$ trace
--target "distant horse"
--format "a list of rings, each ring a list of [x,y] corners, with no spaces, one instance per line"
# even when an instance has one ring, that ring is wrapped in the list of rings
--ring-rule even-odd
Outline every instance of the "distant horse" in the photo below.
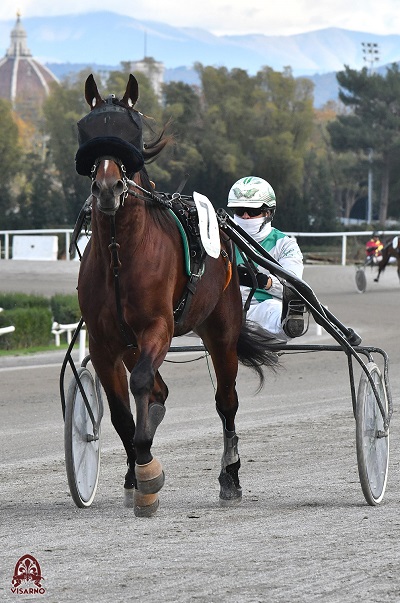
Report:
[[[90,358],[108,399],[112,423],[121,439],[127,455],[128,470],[125,477],[125,497],[137,516],[151,516],[158,508],[158,492],[165,482],[161,463],[150,453],[155,432],[164,416],[168,389],[159,372],[173,337],[193,331],[201,337],[211,357],[216,375],[216,407],[223,424],[223,442],[222,469],[219,477],[221,501],[227,503],[240,501],[238,438],[235,431],[235,418],[238,407],[238,398],[235,386],[239,361],[255,370],[262,386],[264,366],[275,367],[276,355],[265,347],[269,341],[267,333],[243,319],[242,304],[232,242],[223,234],[219,234],[217,258],[204,254],[195,274],[189,275],[185,263],[185,252],[182,232],[170,206],[152,186],[143,161],[156,157],[168,141],[164,133],[152,144],[143,144],[141,116],[134,108],[138,95],[138,83],[131,74],[122,100],[110,95],[105,101],[100,95],[94,79],[90,74],[85,83],[85,97],[92,111],[78,123],[80,143],[76,158],[78,173],[91,176],[91,238],[82,256],[78,284],[79,303],[89,336]],[[136,422],[130,409],[127,371],[136,407]]]
[[[400,282],[400,243],[399,236],[395,236],[393,239],[386,243],[384,247],[381,252],[382,258],[378,264],[378,273],[374,281],[378,283],[381,272],[383,272],[389,262],[391,258],[395,258],[397,262],[397,271]]]

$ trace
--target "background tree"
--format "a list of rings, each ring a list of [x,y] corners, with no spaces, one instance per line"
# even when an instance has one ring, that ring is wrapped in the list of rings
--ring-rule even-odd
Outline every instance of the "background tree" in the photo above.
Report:
[[[260,175],[270,181],[276,191],[278,203],[275,225],[284,230],[334,230],[337,226],[337,217],[347,217],[355,203],[360,203],[366,193],[367,166],[364,147],[360,145],[360,117],[351,106],[352,112],[336,118],[337,108],[330,106],[319,112],[313,109],[313,84],[305,78],[294,78],[289,67],[281,73],[265,67],[253,77],[241,69],[217,68],[196,64],[202,85],[195,87],[179,82],[164,84],[162,99],[154,92],[150,80],[142,73],[134,73],[139,81],[140,97],[136,107],[143,113],[145,142],[157,138],[166,124],[177,143],[166,148],[157,160],[147,168],[159,191],[175,192],[187,172],[190,178],[183,192],[189,194],[196,190],[208,196],[216,207],[225,207],[229,189],[236,180],[246,174]],[[76,124],[89,110],[84,97],[84,84],[89,71],[85,70],[54,86],[44,106],[44,123],[32,136],[28,124],[21,122],[14,142],[23,141],[24,152],[21,164],[6,191],[11,198],[3,197],[18,228],[34,228],[38,223],[41,212],[48,224],[73,225],[80,209],[89,192],[89,180],[76,173],[74,160],[78,145]],[[100,92],[105,99],[110,92],[121,97],[125,90],[131,63],[122,63],[120,69],[110,72],[106,80],[94,73]],[[400,142],[393,136],[390,151],[389,177],[395,196],[390,202],[393,208],[400,192],[394,166],[400,156]],[[383,101],[386,96],[382,92],[381,104],[376,102],[375,94],[369,93],[377,116],[386,115],[388,129],[389,119]],[[396,92],[397,76],[394,71],[386,91]],[[335,136],[343,141],[332,150],[332,141]],[[381,129],[380,139],[374,132],[376,147],[386,131]],[[391,106],[392,116],[396,114],[397,106],[393,99]],[[370,77],[364,77],[360,82],[371,84]],[[372,139],[363,139],[362,144],[372,145]],[[375,157],[381,162],[384,155],[383,151]]]
[[[23,229],[60,228],[65,227],[66,222],[67,210],[63,194],[54,170],[44,162],[41,156],[34,152],[25,156],[24,165],[20,174],[20,181],[19,192],[16,198],[16,205],[20,210],[10,215],[9,228],[16,229]]]
[[[202,168],[197,171],[195,183],[198,188],[210,197],[216,206],[225,206],[229,189],[236,180],[246,174],[260,175],[269,180],[276,190],[283,211],[291,195],[300,194],[302,190],[303,163],[307,140],[312,128],[312,83],[304,80],[295,80],[289,68],[282,74],[266,67],[255,76],[249,76],[245,70],[207,67],[197,63],[196,67],[201,79],[201,131],[196,145],[202,157]]]
[[[379,223],[384,224],[387,219],[389,196],[390,173],[393,169],[396,152],[400,144],[400,74],[397,64],[393,64],[387,71],[385,76],[375,73],[369,75],[366,67],[359,71],[354,70],[346,66],[345,70],[337,73],[337,79],[341,89],[339,93],[340,99],[346,106],[351,107],[352,111],[351,115],[340,115],[328,127],[333,148],[339,151],[354,151],[368,153],[371,148],[374,152],[374,162],[380,169],[381,191],[379,209]]]
[[[171,82],[163,86],[163,97],[164,101],[163,122],[170,124],[169,129],[173,133],[175,144],[166,149],[157,161],[158,167],[164,170],[161,178],[161,182],[157,181],[157,185],[163,186],[165,190],[175,191],[188,173],[189,175],[188,183],[182,193],[188,194],[190,187],[196,186],[199,180],[198,175],[203,169],[202,157],[199,150],[199,141],[201,137],[203,118],[200,103],[200,97],[194,88],[182,82]]]
[[[0,98],[0,154],[1,160],[0,183],[0,205],[1,227],[3,229],[9,228],[10,222],[14,213],[18,209],[15,203],[15,179],[21,168],[21,159],[23,150],[20,144],[18,127],[11,109],[11,105],[6,101]]]
[[[49,161],[53,161],[56,171],[55,177],[61,184],[61,192],[63,196],[66,208],[65,220],[68,225],[73,225],[82,206],[90,191],[89,180],[77,174],[75,167],[75,156],[78,146],[78,138],[77,123],[88,111],[88,106],[84,98],[84,83],[89,71],[82,71],[78,78],[72,81],[68,81],[62,85],[53,84],[51,93],[43,107],[46,131],[49,135]]]

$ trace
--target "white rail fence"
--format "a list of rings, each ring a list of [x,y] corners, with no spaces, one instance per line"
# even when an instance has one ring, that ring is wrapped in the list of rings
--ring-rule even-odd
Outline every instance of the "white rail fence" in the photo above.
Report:
[[[18,259],[27,261],[32,260],[38,260],[57,261],[58,255],[58,246],[59,236],[64,237],[65,241],[64,246],[66,251],[65,256],[65,261],[70,261],[69,250],[73,229],[37,229],[35,230],[0,230],[0,258],[5,260]],[[287,232],[287,234],[297,239],[310,238],[323,238],[341,237],[341,265],[346,266],[347,248],[348,237],[366,237],[371,236],[373,231],[351,231],[349,232],[327,232],[323,233],[305,232]],[[74,324],[66,324],[52,323],[52,333],[55,337],[55,345],[60,346],[60,335],[67,333],[67,341],[70,342],[78,323]],[[83,325],[79,335],[79,361],[81,362],[85,356],[86,342],[86,331]],[[87,235],[83,231],[78,242],[81,253],[87,242]],[[380,231],[381,237],[400,235],[400,230]],[[14,326],[0,328],[0,335],[15,331]]]
[[[65,238],[65,260],[70,261],[68,250],[70,245],[73,229],[44,229],[42,230],[0,230],[0,258],[7,260],[11,259],[28,259],[57,260],[58,254],[58,246],[55,250],[54,236]],[[347,246],[348,237],[366,237],[371,236],[373,231],[353,231],[351,232],[327,232],[323,233],[303,232],[287,232],[290,236],[300,239],[300,247],[304,238],[323,238],[341,237],[341,264],[346,266]],[[400,234],[400,230],[385,230],[380,232],[381,237],[386,237]],[[82,252],[87,241],[86,235],[82,231],[81,236],[81,242],[77,242]],[[13,242],[14,237],[26,237],[18,240],[18,247],[23,255],[19,255],[19,251],[15,249]],[[48,241],[41,246],[37,236],[48,237]]]
[[[0,328],[0,336],[4,334],[10,333],[15,331],[15,327],[13,326],[10,326],[6,327]],[[2,310],[4,309],[0,307],[0,312],[4,311]]]
[[[13,332],[15,331],[15,327],[13,326],[8,326],[10,327],[6,327],[0,328],[0,335],[1,335]]]
[[[41,229],[39,230],[0,230],[0,259],[8,260],[13,259],[28,260],[57,260],[58,254],[58,236],[65,236],[65,260],[70,262],[69,250],[73,229]],[[354,231],[352,232],[336,232],[324,233],[302,232],[287,232],[291,237],[300,238],[341,237],[341,265],[346,266],[347,246],[348,237],[366,237],[371,236],[373,231]],[[60,335],[67,333],[67,343],[71,342],[72,335],[79,324],[61,324],[54,322],[52,326],[52,333],[55,337],[55,345],[60,347]],[[84,359],[86,347],[86,332],[84,324],[79,334],[79,363]],[[379,231],[382,237],[400,234],[400,230],[388,230],[386,231]],[[15,331],[15,326],[0,328],[0,336]],[[81,232],[82,241],[78,246],[82,252],[87,241],[86,233]]]
[[[60,346],[60,335],[67,333],[67,340],[68,344],[71,344],[72,336],[78,326],[79,323],[69,324],[60,324],[56,322],[53,322],[52,329],[52,333],[55,337],[55,344],[57,347]],[[81,363],[85,357],[86,353],[86,331],[84,323],[79,333],[79,363]]]

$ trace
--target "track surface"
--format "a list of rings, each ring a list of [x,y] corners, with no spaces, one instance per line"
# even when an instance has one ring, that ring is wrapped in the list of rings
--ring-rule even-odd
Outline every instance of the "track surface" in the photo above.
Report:
[[[59,370],[64,354],[43,354],[28,358],[0,358],[0,600],[44,600],[52,603],[130,601],[219,603],[372,602],[400,602],[399,546],[400,534],[399,503],[400,486],[398,408],[400,385],[399,307],[400,288],[394,268],[388,268],[377,285],[367,272],[368,289],[363,295],[356,292],[354,267],[306,266],[304,277],[320,299],[340,320],[361,334],[364,344],[381,347],[389,353],[391,382],[395,411],[391,426],[391,451],[387,491],[383,503],[374,509],[365,504],[358,478],[355,445],[355,425],[352,412],[345,354],[326,352],[283,356],[279,375],[267,374],[265,388],[256,395],[257,381],[250,371],[240,368],[238,383],[240,406],[237,421],[241,459],[242,504],[234,508],[221,508],[218,503],[218,476],[222,451],[221,425],[213,404],[212,370],[204,359],[182,364],[166,363],[161,371],[170,389],[166,416],[157,433],[153,450],[164,466],[167,481],[160,495],[160,509],[153,519],[140,519],[122,505],[122,486],[125,469],[125,457],[106,410],[102,426],[102,464],[98,491],[91,509],[78,510],[70,498],[64,464],[63,426],[58,389]],[[49,294],[75,291],[78,267],[74,262],[32,262],[0,261],[0,290]],[[31,554],[40,562],[46,594],[17,596],[10,591],[15,563],[23,554]],[[314,322],[302,342],[335,343],[328,335],[318,336]],[[169,358],[175,362],[194,358],[175,354]]]

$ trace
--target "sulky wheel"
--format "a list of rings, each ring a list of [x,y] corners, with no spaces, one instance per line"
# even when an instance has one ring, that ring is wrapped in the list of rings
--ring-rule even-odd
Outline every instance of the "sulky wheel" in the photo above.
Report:
[[[82,393],[74,376],[71,381],[66,399],[64,438],[66,468],[70,492],[75,503],[79,508],[89,507],[93,502],[97,488],[100,466],[100,424],[102,413],[102,403],[98,396],[99,388],[95,383],[91,373],[86,367],[80,367],[77,372],[78,376],[92,413],[96,428],[94,429],[93,422],[84,400]]]
[[[363,268],[359,268],[356,272],[355,277],[356,285],[358,292],[363,293],[366,291],[367,283],[366,278],[365,271]]]
[[[374,393],[367,376],[363,370],[361,377],[357,395],[356,418],[356,442],[359,477],[363,493],[368,504],[373,506],[378,504],[382,501],[386,487],[389,456],[389,434],[384,435],[384,421]],[[366,367],[374,382],[385,412],[386,414],[388,406],[386,391],[380,370],[374,362],[369,362]]]

